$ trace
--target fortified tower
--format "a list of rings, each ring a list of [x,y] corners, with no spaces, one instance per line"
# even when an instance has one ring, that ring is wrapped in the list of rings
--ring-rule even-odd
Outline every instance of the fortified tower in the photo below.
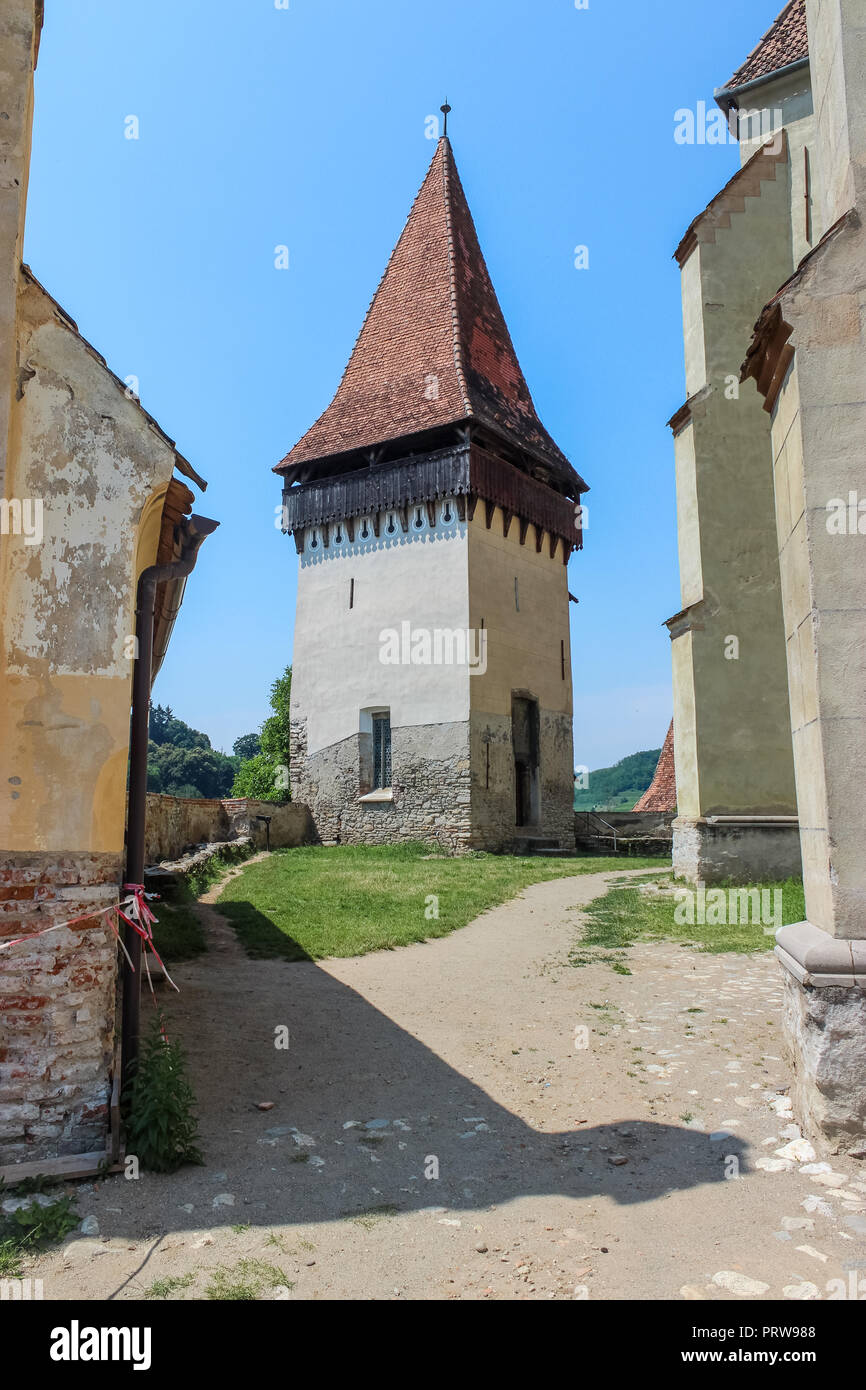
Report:
[[[572,699],[567,561],[581,545],[580,497],[588,489],[538,419],[487,270],[447,136],[443,136],[375,295],[333,402],[276,469],[285,479],[283,529],[293,534],[300,562],[293,671],[291,780],[294,796],[310,806],[321,840],[350,843],[429,839],[449,849],[508,849],[527,839],[573,847]]]

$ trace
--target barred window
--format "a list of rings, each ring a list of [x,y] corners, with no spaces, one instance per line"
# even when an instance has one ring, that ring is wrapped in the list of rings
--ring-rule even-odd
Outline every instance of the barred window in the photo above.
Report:
[[[375,790],[391,788],[391,727],[389,714],[374,714],[372,720],[373,744],[373,784]]]

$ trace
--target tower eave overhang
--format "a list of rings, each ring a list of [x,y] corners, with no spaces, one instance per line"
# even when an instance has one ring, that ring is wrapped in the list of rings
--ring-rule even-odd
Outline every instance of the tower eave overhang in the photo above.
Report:
[[[514,463],[536,481],[568,497],[577,498],[590,490],[589,485],[567,460],[559,456],[553,457],[516,443],[494,423],[489,423],[473,415],[457,418],[447,426],[438,426],[411,436],[400,434],[378,440],[362,447],[354,445],[342,452],[291,462],[284,460],[272,470],[283,478],[286,488],[368,469],[387,455],[402,458],[452,446],[455,434],[468,440],[479,433],[489,436],[511,454]]]
[[[337,523],[353,523],[356,519],[397,512],[405,532],[409,530],[409,509],[449,498],[455,498],[462,521],[472,517],[477,500],[485,502],[485,520],[489,529],[497,506],[501,510],[507,530],[513,518],[518,518],[521,544],[525,541],[528,525],[535,526],[537,549],[544,533],[563,542],[565,559],[573,548],[582,549],[582,516],[574,501],[477,444],[466,440],[423,455],[416,454],[283,489],[283,531],[295,535],[299,551],[303,545],[303,533],[310,528],[328,528]],[[373,528],[378,536],[378,521]]]
[[[774,83],[780,79],[800,71],[807,71],[811,65],[808,55],[770,72],[738,85],[720,87],[714,90],[714,100],[727,116],[732,107],[739,108],[741,104],[741,98],[752,94],[762,87]]]

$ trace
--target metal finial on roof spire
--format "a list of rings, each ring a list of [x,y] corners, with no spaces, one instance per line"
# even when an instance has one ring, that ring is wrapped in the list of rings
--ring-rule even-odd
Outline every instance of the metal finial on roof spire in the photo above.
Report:
[[[447,134],[448,115],[452,108],[447,102],[447,96],[446,101],[440,108],[444,115],[444,129],[443,133],[446,138]]]

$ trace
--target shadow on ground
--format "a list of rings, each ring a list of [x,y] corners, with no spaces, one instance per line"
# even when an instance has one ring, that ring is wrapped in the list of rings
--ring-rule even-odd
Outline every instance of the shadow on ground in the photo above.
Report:
[[[120,1212],[100,1224],[104,1234],[138,1236],[237,1223],[260,1226],[328,1221],[427,1208],[473,1209],[551,1193],[576,1198],[605,1195],[622,1204],[642,1203],[673,1191],[723,1181],[730,1155],[746,1170],[744,1145],[733,1136],[716,1143],[699,1131],[625,1116],[614,1126],[590,1126],[579,1093],[592,1094],[592,1082],[576,1080],[571,1110],[574,1126],[559,1133],[539,1133],[354,991],[310,960],[215,960],[213,955],[184,967],[180,996],[163,994],[170,1034],[184,1042],[197,1100],[205,1165],[168,1176],[144,1174],[136,1184],[117,1177],[103,1187],[105,1212],[122,1199]],[[258,1102],[274,1102],[270,1111],[257,1110]],[[278,1046],[288,1029],[289,1049]]]

